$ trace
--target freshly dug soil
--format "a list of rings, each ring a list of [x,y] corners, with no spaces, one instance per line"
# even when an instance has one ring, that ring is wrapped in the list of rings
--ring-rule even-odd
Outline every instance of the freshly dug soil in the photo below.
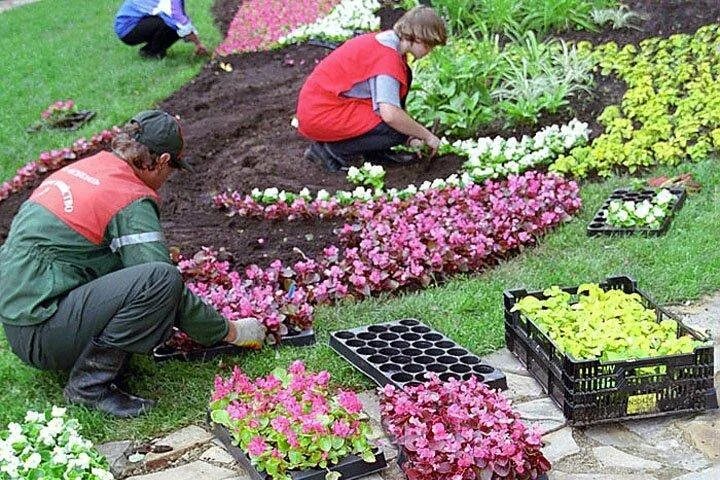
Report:
[[[229,217],[212,207],[211,195],[229,189],[247,193],[254,188],[276,187],[292,191],[308,187],[311,191],[351,189],[343,173],[328,174],[319,166],[304,160],[303,153],[308,144],[290,125],[299,88],[317,62],[330,52],[325,48],[301,44],[275,51],[233,55],[222,60],[232,64],[233,71],[228,73],[218,67],[218,61],[209,62],[197,77],[162,103],[159,107],[182,117],[188,155],[196,170],[194,174],[175,174],[161,190],[163,223],[168,244],[179,247],[184,254],[192,254],[203,246],[224,247],[235,256],[237,266],[255,263],[264,266],[277,258],[290,262],[301,259],[294,246],[310,257],[334,241],[333,229],[341,222],[320,220],[286,221],[266,221]],[[640,25],[641,29],[608,30],[596,33],[572,32],[561,35],[567,39],[583,39],[598,43],[613,40],[620,44],[636,43],[643,38],[681,32],[692,33],[700,26],[720,21],[720,3],[715,0],[628,0],[625,4],[647,17]],[[619,102],[626,86],[612,78],[598,77],[594,93],[570,100],[569,108],[560,114],[542,117],[540,125],[504,130],[498,125],[485,128],[478,134],[485,136],[530,134],[546,125],[566,122],[574,116],[590,123],[594,137],[601,132],[594,120],[606,105]],[[450,156],[403,167],[387,165],[387,186],[394,187],[445,177],[459,169],[463,159]],[[10,223],[20,204],[29,194],[29,189],[0,203],[0,243],[6,238]],[[218,17],[218,23],[225,32],[237,7],[237,0],[218,0],[213,10]],[[388,28],[399,15],[399,11],[385,10],[382,15],[384,28]]]

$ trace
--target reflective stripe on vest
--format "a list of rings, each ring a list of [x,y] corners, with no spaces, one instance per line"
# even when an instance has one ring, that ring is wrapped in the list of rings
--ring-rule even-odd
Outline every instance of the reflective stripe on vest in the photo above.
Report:
[[[72,229],[96,245],[100,245],[104,238],[108,223],[121,210],[134,201],[143,198],[149,198],[157,203],[159,199],[157,193],[136,176],[131,166],[121,159],[109,152],[101,152],[90,157],[78,161],[57,171],[50,176],[34,191],[29,200],[45,207]]]

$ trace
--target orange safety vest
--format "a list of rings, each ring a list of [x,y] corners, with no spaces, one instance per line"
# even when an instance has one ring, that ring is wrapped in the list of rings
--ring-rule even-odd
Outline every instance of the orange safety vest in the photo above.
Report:
[[[130,165],[112,153],[104,151],[64,167],[48,177],[32,194],[29,200],[45,207],[72,229],[96,245],[100,245],[104,238],[108,222],[122,209],[134,201],[143,198],[150,198],[158,204],[159,198],[156,192],[137,177]]]
[[[409,84],[409,68],[404,58],[394,49],[379,43],[375,37],[378,33],[368,33],[349,40],[335,50],[317,65],[304,84],[300,92],[297,108],[298,129],[300,133],[311,140],[327,142],[343,140],[356,137],[370,131],[382,121],[379,115],[373,111],[371,99],[348,98],[341,95],[356,84],[382,74],[393,76],[401,85],[400,94],[403,101],[407,95]]]

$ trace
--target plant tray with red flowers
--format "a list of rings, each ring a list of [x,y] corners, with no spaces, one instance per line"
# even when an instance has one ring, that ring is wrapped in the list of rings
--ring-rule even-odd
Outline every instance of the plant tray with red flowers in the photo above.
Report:
[[[466,350],[450,339],[416,319],[407,318],[397,321],[360,327],[354,329],[332,332],[329,343],[332,348],[355,367],[381,386],[392,384],[398,387],[415,386],[425,381],[428,374],[436,373],[442,382],[452,379],[465,380],[474,377],[491,388],[507,389],[506,377],[501,371],[483,362],[480,358]]]
[[[658,305],[644,292],[637,287],[636,281],[626,276],[608,277],[604,282],[567,288],[554,287],[543,291],[528,292],[523,289],[509,290],[504,293],[506,347],[519,359],[559,406],[570,425],[580,426],[631,419],[646,418],[718,408],[714,377],[713,347],[709,337],[686,326],[676,317]],[[567,350],[586,337],[594,340],[594,335],[577,333],[571,337],[548,334],[548,327],[539,320],[546,315],[555,315],[556,322],[561,322],[557,312],[544,313],[548,307],[538,308],[535,314],[525,314],[516,305],[525,300],[537,304],[551,298],[555,301],[561,295],[568,296],[568,308],[575,312],[593,312],[606,315],[609,308],[612,314],[606,324],[598,324],[612,341],[597,345],[600,356],[571,355]],[[621,330],[608,331],[623,320],[626,314],[638,320],[638,340],[660,338],[655,332],[647,333],[653,325],[663,328],[669,341],[684,345],[682,349],[667,343],[656,348],[674,353],[626,354],[609,355],[613,350],[613,342],[627,341]],[[632,296],[640,306],[623,306],[616,300],[604,307],[590,299],[584,300],[589,306],[578,305],[582,295],[597,295],[590,290],[601,290],[600,296],[609,297],[611,291],[619,291]],[[583,325],[591,326],[596,320],[588,317],[581,320]],[[638,341],[632,341],[633,348],[638,349]]]
[[[188,361],[208,361],[220,355],[239,355],[248,349],[224,342],[206,347],[193,341],[185,333],[176,329],[171,339],[153,349],[152,356],[155,361],[160,362],[171,360]],[[290,330],[280,337],[280,344],[294,346],[309,346],[315,344],[316,340],[314,330],[312,328],[301,331]]]

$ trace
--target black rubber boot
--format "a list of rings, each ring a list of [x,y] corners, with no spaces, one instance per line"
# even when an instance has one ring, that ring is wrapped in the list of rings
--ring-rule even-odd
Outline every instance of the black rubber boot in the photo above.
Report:
[[[328,150],[325,145],[315,142],[305,151],[304,155],[307,160],[322,165],[325,170],[331,173],[342,171],[346,171],[348,167],[347,163],[343,161]]]
[[[384,150],[375,152],[369,153],[363,155],[365,161],[375,164],[385,164],[408,165],[419,162],[418,154],[394,152],[390,150]]]
[[[150,410],[154,404],[153,401],[140,398],[126,393],[117,387],[114,382],[124,368],[125,362],[130,354],[114,347],[101,345],[95,340],[91,340],[72,368],[68,382],[64,390],[64,397],[70,403],[79,404],[102,411],[121,418],[136,417]]]

